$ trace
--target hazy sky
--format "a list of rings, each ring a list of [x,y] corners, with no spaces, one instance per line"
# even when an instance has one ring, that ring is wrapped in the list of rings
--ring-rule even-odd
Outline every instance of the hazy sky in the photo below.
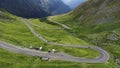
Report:
[[[63,2],[72,8],[78,7],[77,6],[81,3],[85,1],[86,0],[62,0]]]
[[[64,3],[68,4],[74,1],[78,2],[79,1],[83,2],[84,1],[86,0],[62,0]]]
[[[72,1],[70,0],[61,0],[64,1],[66,3],[68,3]]]

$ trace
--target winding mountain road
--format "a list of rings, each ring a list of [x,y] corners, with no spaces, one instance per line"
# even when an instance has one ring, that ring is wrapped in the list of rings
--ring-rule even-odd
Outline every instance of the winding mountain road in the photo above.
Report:
[[[43,41],[47,44],[49,44],[59,46],[73,47],[76,48],[87,48],[95,50],[100,53],[100,56],[97,57],[92,59],[88,59],[84,58],[76,57],[63,53],[51,53],[39,51],[37,51],[25,48],[20,48],[22,47],[17,46],[4,42],[0,41],[0,48],[2,48],[6,50],[18,53],[30,55],[34,56],[47,57],[51,59],[52,60],[61,60],[65,61],[78,62],[93,63],[103,63],[108,61],[110,56],[109,55],[107,52],[99,47],[93,46],[86,46],[78,45],[70,44],[72,45],[66,44],[62,44],[51,42],[50,42],[43,37],[41,35],[34,31],[34,29],[27,23],[31,21],[28,21],[30,20],[24,19],[19,18],[19,20],[21,20],[30,30],[34,35],[35,36],[39,38],[39,39]]]
[[[58,22],[52,20],[53,16],[52,15],[49,19],[50,22],[60,25],[62,28],[70,30],[69,29],[71,28],[69,27],[68,26]]]
[[[43,28],[49,30],[63,30],[65,28],[50,28],[42,26],[37,25],[30,22],[29,21],[30,24],[36,27]]]

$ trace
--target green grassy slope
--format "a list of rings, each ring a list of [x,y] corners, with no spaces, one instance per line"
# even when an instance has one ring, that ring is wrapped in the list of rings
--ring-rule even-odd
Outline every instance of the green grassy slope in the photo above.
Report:
[[[99,55],[99,53],[93,50],[87,49],[74,49],[70,47],[66,47],[56,46],[48,45],[43,42],[34,36],[26,26],[19,20],[17,16],[14,16],[4,11],[3,10],[1,14],[0,12],[0,40],[8,42],[16,45],[28,47],[32,45],[32,46],[36,47],[43,46],[44,50],[45,52],[46,50],[54,48],[58,50],[56,51],[63,52],[68,53],[68,54],[84,58],[93,58]],[[70,68],[77,68],[75,67],[82,68],[91,68],[89,67],[94,68],[92,67],[99,68],[101,66],[106,68],[110,68],[109,67],[110,64],[114,66],[112,67],[116,66],[112,63],[109,63],[114,61],[110,60],[110,62],[101,64],[91,64],[81,63],[77,63],[61,61],[54,61],[46,62],[42,61],[37,57],[26,56],[24,55],[13,53],[0,49],[0,67],[3,68],[34,68],[41,68],[39,67],[46,68],[65,68],[63,67]],[[70,36],[68,32],[64,31],[66,36],[68,35],[69,37],[68,38],[68,39],[63,38],[63,40],[69,40],[69,39],[73,42],[72,43],[81,44],[88,44],[86,42],[75,37],[70,35]],[[49,35],[50,33],[53,37],[54,35],[52,34],[57,34],[62,35],[61,32],[63,31],[57,31],[57,33],[53,33],[51,32],[49,33],[49,30],[44,29],[36,27],[34,27],[36,30],[36,32],[38,28],[41,32],[41,30],[45,30],[46,34],[49,34],[45,37],[49,37]],[[39,21],[36,23],[35,24],[39,25],[39,24],[43,26],[51,28],[56,27],[60,27],[58,26],[57,26],[40,22]],[[55,36],[55,38],[60,38],[59,36]],[[37,20],[35,19],[31,21],[33,22]],[[67,43],[71,43],[71,42],[67,41]],[[62,42],[60,43],[64,43],[66,42]],[[39,31],[38,32],[39,34]],[[74,40],[75,39],[77,40]]]
[[[86,2],[82,4],[78,7],[72,11],[67,14],[58,16],[59,17],[55,16],[57,17],[53,19],[57,19],[59,21],[63,21],[61,22],[65,23],[63,22],[75,25],[87,24],[89,25],[93,23],[95,24],[104,23],[108,23],[115,20],[119,20],[120,17],[119,12],[120,11],[119,7],[120,5],[119,0],[90,0],[86,1]],[[74,23],[68,22],[66,21],[71,21],[75,22],[75,21],[78,23]]]
[[[48,40],[51,41],[65,44],[79,44],[88,45],[88,43],[87,43],[83,40],[77,38],[71,35],[66,31],[62,29],[56,29],[61,27],[58,26],[49,24],[48,24],[44,22],[39,21],[39,19],[31,19],[31,23],[30,23],[37,32],[38,33],[40,34]],[[39,27],[34,26],[34,25],[38,25]]]
[[[58,22],[64,23],[70,26],[74,29],[75,32],[79,32],[76,30],[80,30],[79,33],[79,34],[82,33],[88,34],[89,33],[96,33],[104,31],[108,31],[113,30],[119,28],[120,24],[119,25],[120,21],[120,16],[119,11],[120,13],[120,7],[119,9],[120,4],[119,0],[88,0],[88,1],[84,3],[78,7],[74,10],[67,14],[62,15],[58,16],[56,16],[55,15],[54,20],[60,21]],[[115,27],[112,27],[113,26]]]
[[[66,14],[55,16],[53,16],[53,20],[67,25],[72,28],[72,31],[67,31],[73,34],[71,35],[73,35],[90,43],[101,47],[105,49],[111,54],[111,58],[113,59],[113,57],[117,57],[117,58],[120,62],[120,52],[119,54],[120,46],[120,12],[119,14],[120,10],[120,4],[119,0],[90,0],[86,1],[86,2],[82,4],[74,10]]]
[[[66,14],[62,15],[54,16],[53,19],[54,20],[65,24],[71,27],[72,29],[71,33],[79,38],[81,38],[85,40],[88,40],[88,42],[97,43],[95,44],[100,45],[106,43],[118,45],[120,45],[120,16],[119,11],[120,13],[120,7],[119,9],[120,4],[119,0],[89,0],[87,1],[78,7],[74,10]]]
[[[97,42],[104,43],[108,43],[108,42],[113,44],[113,43],[117,45],[120,45],[120,32],[119,34],[120,28],[120,16],[119,11],[120,13],[120,7],[119,9],[120,4],[119,0],[88,0],[88,1],[84,3],[74,10],[67,14],[56,16],[52,19],[54,20],[65,24],[71,27],[72,29],[72,33],[76,36],[80,38],[86,39],[90,38],[92,42],[93,41],[97,39],[100,39],[96,41],[99,41]],[[110,35],[112,34],[113,38],[118,38],[116,39],[115,40],[110,38],[109,40],[108,36]]]
[[[11,18],[12,16],[13,20],[9,19],[8,20],[7,22],[5,18],[2,19],[6,21],[2,22],[4,21],[0,21],[0,40],[6,41],[17,45],[26,47],[28,48],[29,46],[38,47],[43,46],[45,52],[46,51],[49,49],[55,48],[58,50],[56,51],[62,52],[66,52],[70,54],[72,54],[72,52],[74,52],[78,51],[78,54],[73,54],[76,56],[87,58],[93,58],[98,56],[99,54],[98,52],[88,49],[73,49],[70,47],[54,46],[45,44],[43,41],[34,36],[26,26],[27,25],[23,24],[21,20],[20,20],[16,17],[12,15],[8,16]],[[47,40],[52,41],[50,40],[54,38],[58,41],[56,42],[60,41],[62,41],[57,39],[61,38],[63,43],[69,43],[68,44],[70,43],[71,45],[71,42],[78,44],[78,43],[81,44],[89,44],[85,42],[86,41],[81,40],[69,35],[68,33],[63,30],[57,31],[58,30],[54,31],[56,30],[51,31],[48,29],[41,28],[37,27],[34,28],[38,29],[36,31],[44,36],[44,34],[46,39],[48,37],[49,39]],[[48,24],[41,22],[38,21],[39,24],[40,22],[41,26],[44,26],[48,28],[55,27],[59,27],[54,25]],[[10,13],[6,13],[3,12],[2,15],[5,16],[5,14],[7,14],[6,15]],[[31,21],[35,21],[37,20],[33,20]],[[85,54],[83,53],[81,52],[85,52]],[[36,25],[38,25],[37,23]],[[65,41],[66,39],[66,42]],[[92,53],[94,54],[91,54]]]

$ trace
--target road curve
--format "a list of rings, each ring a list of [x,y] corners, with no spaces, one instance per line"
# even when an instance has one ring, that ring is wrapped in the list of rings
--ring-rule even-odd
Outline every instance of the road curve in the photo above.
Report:
[[[22,54],[34,56],[47,57],[51,59],[52,60],[61,60],[65,61],[78,62],[92,63],[100,63],[107,62],[106,52],[103,50],[102,50],[103,52],[100,57],[99,57],[92,59],[88,59],[76,57],[63,53],[51,53],[40,51],[33,50],[26,48],[24,48],[10,44],[2,41],[0,41],[0,48],[2,48],[9,51],[17,53],[21,53]],[[98,51],[102,49],[99,48],[96,49],[100,49]],[[93,48],[94,50],[94,47]]]
[[[50,28],[37,25],[30,22],[29,21],[30,24],[36,27],[42,28],[50,30],[63,30],[65,28]]]
[[[107,52],[99,47],[93,46],[88,46],[76,45],[72,44],[74,45],[70,44],[72,45],[66,44],[62,44],[51,42],[50,42],[43,37],[39,34],[37,34],[34,30],[27,22],[29,22],[29,20],[25,19],[24,20],[20,18],[18,19],[21,20],[30,30],[34,35],[43,41],[47,44],[55,45],[60,46],[64,46],[78,48],[87,48],[95,50],[100,53],[100,56],[97,57],[93,59],[88,59],[76,57],[63,53],[54,53],[56,54],[52,53],[50,54],[46,52],[32,50],[25,48],[23,48],[9,44],[10,43],[0,42],[0,48],[2,48],[6,50],[19,53],[24,54],[35,56],[40,56],[41,57],[42,56],[51,58],[53,60],[61,60],[74,62],[78,62],[93,63],[100,63],[107,62],[108,61],[110,56],[109,55]]]
[[[63,24],[52,20],[53,16],[52,15],[49,19],[50,22],[60,25],[62,28],[69,30],[71,28]]]

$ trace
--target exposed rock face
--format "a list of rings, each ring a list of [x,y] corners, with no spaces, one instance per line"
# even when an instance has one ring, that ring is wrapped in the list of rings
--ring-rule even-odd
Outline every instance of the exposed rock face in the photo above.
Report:
[[[49,4],[47,11],[49,11],[53,14],[52,15],[65,13],[71,10],[69,6],[65,5],[61,0],[45,0],[48,1],[48,6]],[[46,5],[46,7],[47,7],[47,6]]]
[[[120,39],[120,38],[119,34],[117,34],[112,32],[108,34],[107,37],[108,40],[116,41]]]
[[[31,18],[36,17],[43,17],[56,14],[64,13],[70,11],[70,8],[64,4],[61,0],[0,0],[0,8],[2,8],[8,11],[13,14],[24,17],[28,18],[33,17]],[[66,10],[63,10],[64,9]]]

